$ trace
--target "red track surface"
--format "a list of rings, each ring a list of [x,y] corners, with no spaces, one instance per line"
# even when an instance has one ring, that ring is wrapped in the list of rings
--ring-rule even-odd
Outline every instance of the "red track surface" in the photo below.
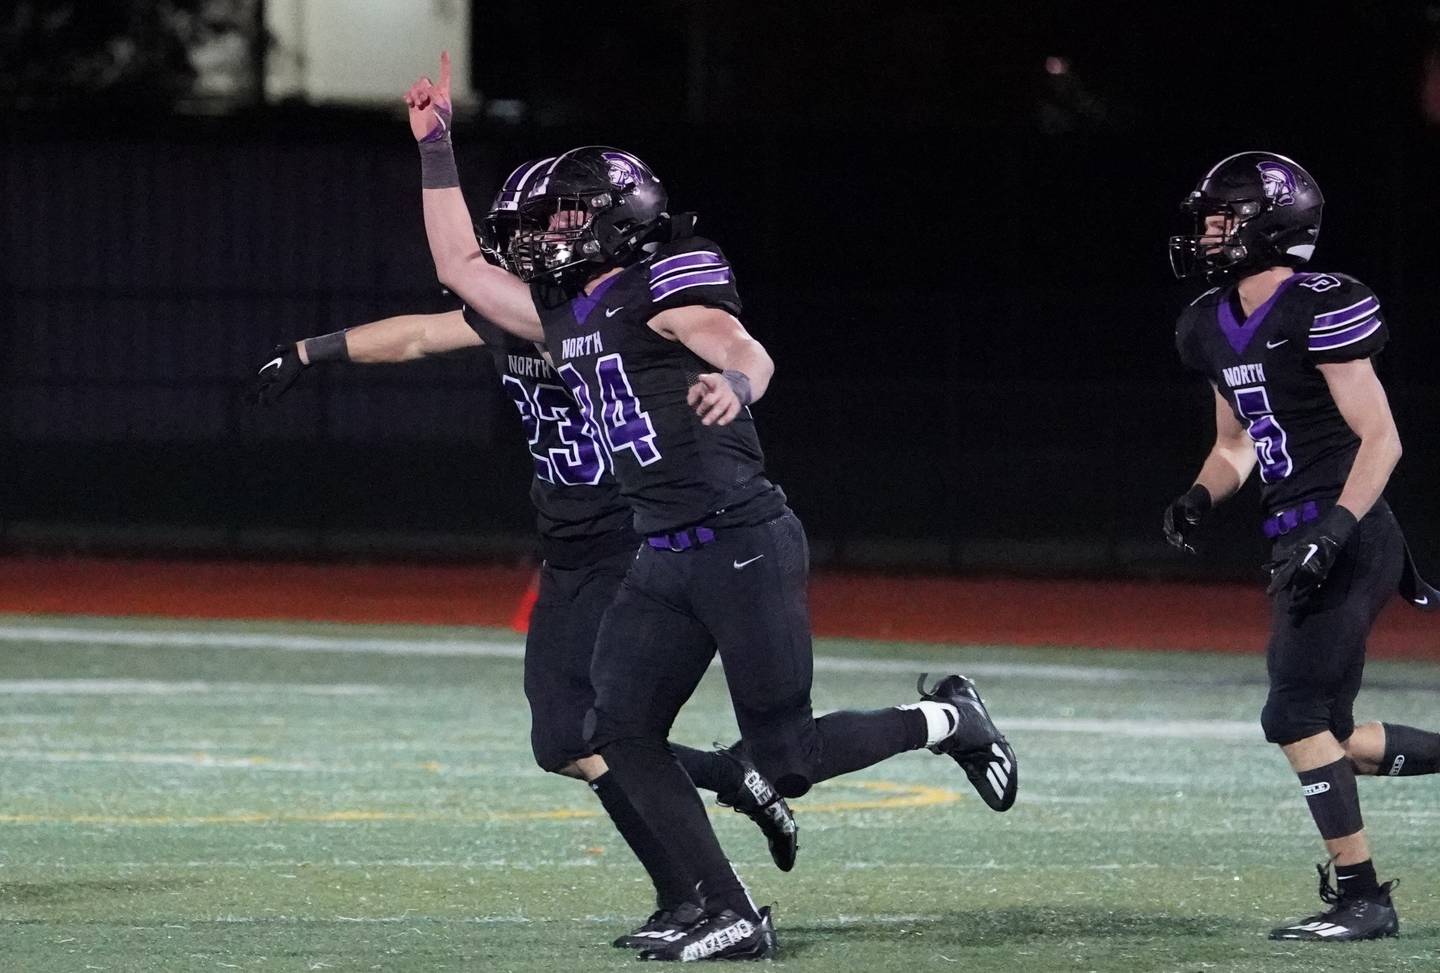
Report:
[[[320,565],[73,558],[0,558],[0,612],[162,616],[178,618],[269,619],[505,626],[513,623],[534,574],[526,568],[486,566]],[[1170,650],[1201,649],[1256,653],[1264,647],[1269,612],[1259,586],[888,577],[821,573],[814,580],[810,599],[815,631],[820,635],[912,641],[1076,646]],[[1370,642],[1372,656],[1440,659],[1440,617],[1421,614],[1396,600],[1385,613]]]

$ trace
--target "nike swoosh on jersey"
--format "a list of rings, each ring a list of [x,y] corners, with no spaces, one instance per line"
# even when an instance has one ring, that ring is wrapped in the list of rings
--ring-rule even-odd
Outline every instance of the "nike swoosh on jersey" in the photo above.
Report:
[[[1274,349],[1288,343],[1289,338],[1285,338],[1278,341],[1271,342],[1267,340],[1266,345],[1267,349]]]
[[[624,309],[624,306],[613,308],[607,308],[604,315],[608,318],[613,317],[615,314]]]
[[[762,554],[749,559],[742,562],[737,560],[732,562],[734,569],[739,570],[756,561],[762,559],[765,555]]]

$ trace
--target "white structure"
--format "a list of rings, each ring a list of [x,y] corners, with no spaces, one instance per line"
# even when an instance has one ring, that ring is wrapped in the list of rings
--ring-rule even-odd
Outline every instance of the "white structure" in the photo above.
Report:
[[[271,101],[297,96],[311,102],[396,103],[411,83],[422,74],[438,80],[440,50],[449,50],[454,66],[451,95],[457,103],[473,102],[474,94],[469,87],[470,0],[265,0],[265,27],[274,41],[267,57],[266,94]]]

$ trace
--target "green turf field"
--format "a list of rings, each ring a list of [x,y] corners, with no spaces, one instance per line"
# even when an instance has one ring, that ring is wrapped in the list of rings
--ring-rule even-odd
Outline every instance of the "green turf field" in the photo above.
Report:
[[[650,911],[646,884],[585,787],[537,772],[530,762],[517,637],[502,631],[0,618],[0,970],[376,970],[559,971],[633,968],[608,941]],[[1264,692],[1259,658],[826,642],[818,647],[816,707],[880,706],[911,699],[918,670],[958,669],[972,674],[1020,754],[1021,799],[1008,815],[990,813],[949,759],[909,753],[795,802],[801,825],[800,865],[788,876],[771,867],[759,834],[744,817],[719,811],[716,828],[760,902],[774,902],[786,970],[1168,971],[1433,970],[1440,968],[1440,778],[1361,782],[1382,878],[1400,876],[1401,939],[1375,944],[1270,944],[1269,926],[1317,906],[1311,863],[1322,857],[1296,784],[1254,723]],[[1426,726],[1440,724],[1440,665],[1373,664],[1359,712]],[[684,712],[675,737],[694,743],[731,739],[736,731],[716,672]]]

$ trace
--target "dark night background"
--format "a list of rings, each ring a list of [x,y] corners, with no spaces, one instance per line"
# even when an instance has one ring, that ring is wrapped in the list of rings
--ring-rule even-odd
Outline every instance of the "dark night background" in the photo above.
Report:
[[[1195,288],[1172,281],[1164,251],[1180,199],[1213,161],[1257,147],[1296,157],[1317,178],[1329,201],[1315,266],[1358,275],[1380,294],[1393,334],[1381,365],[1407,451],[1389,493],[1422,563],[1440,569],[1439,438],[1440,258],[1440,4],[1367,2],[1341,4],[793,3],[644,0],[617,5],[475,3],[472,35],[451,46],[484,99],[523,102],[524,120],[510,124],[482,111],[458,120],[461,175],[477,213],[514,163],[591,141],[623,145],[651,163],[669,185],[673,209],[695,209],[735,265],[751,328],[777,360],[776,383],[755,410],[774,474],[808,525],[820,563],[885,569],[1254,578],[1262,556],[1252,487],[1218,518],[1202,560],[1179,561],[1158,535],[1161,508],[1196,472],[1211,436],[1209,391],[1180,370],[1172,345],[1173,316]],[[446,309],[425,249],[414,147],[401,112],[313,107],[254,94],[221,107],[187,98],[183,48],[131,4],[94,4],[111,22],[60,36],[39,30],[22,2],[0,17],[0,198],[0,547],[15,550],[152,550],[315,557],[515,557],[529,548],[528,468],[515,417],[479,355],[417,365],[315,370],[276,409],[258,413],[239,399],[247,377],[272,345],[391,314]],[[153,56],[119,79],[55,66],[84,64],[105,31],[138,33]]]

